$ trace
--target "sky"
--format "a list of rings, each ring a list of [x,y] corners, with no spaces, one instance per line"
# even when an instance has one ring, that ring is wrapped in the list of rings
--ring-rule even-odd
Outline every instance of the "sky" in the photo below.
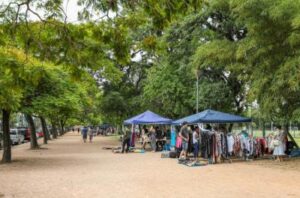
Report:
[[[67,21],[70,22],[74,23],[78,22],[78,13],[81,9],[81,7],[77,5],[77,0],[64,0],[63,3],[63,8],[65,11],[67,15]],[[15,0],[0,0],[0,5],[7,5]],[[38,18],[32,14],[30,14],[30,19],[33,20],[38,20]],[[41,10],[37,10],[33,9],[39,13],[41,15],[43,15],[43,12]],[[23,8],[25,12],[25,5]]]
[[[78,16],[78,12],[81,10],[80,6],[77,5],[77,0],[64,0],[63,6],[65,11],[67,15],[67,21],[70,22],[74,22],[74,23],[78,21],[77,16]]]
[[[67,22],[72,23],[80,23],[80,21],[78,19],[78,12],[82,11],[83,9],[83,7],[82,6],[78,6],[77,3],[78,0],[63,0],[63,4],[62,7],[64,10],[67,16]],[[13,2],[21,2],[23,1],[11,0],[0,0],[1,11],[3,9],[10,3]],[[97,13],[94,12],[90,19],[97,21],[101,18],[101,14]],[[39,19],[38,17],[33,14],[29,12],[28,14],[29,16],[29,20],[36,21],[40,20]],[[37,9],[33,7],[30,7],[41,16],[45,15],[44,14],[43,9]],[[110,12],[108,14],[110,18],[114,18],[116,13]],[[23,5],[20,11],[24,13],[26,9],[26,5]],[[39,0],[35,0],[37,1],[32,1],[35,2],[39,2]],[[17,5],[15,4],[11,4],[15,6]],[[43,0],[44,2],[47,0]]]

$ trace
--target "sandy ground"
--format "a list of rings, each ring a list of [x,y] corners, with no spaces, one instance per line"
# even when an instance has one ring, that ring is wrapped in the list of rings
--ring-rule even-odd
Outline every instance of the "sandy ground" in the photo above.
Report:
[[[13,148],[13,163],[8,165],[0,165],[0,197],[17,197],[23,198],[36,197],[40,198],[47,197],[95,197],[99,198],[114,197],[140,197],[144,198],[151,197],[177,197],[181,198],[186,197],[224,198],[247,197],[265,198],[300,197],[300,160],[294,160],[279,164],[271,161],[247,162],[212,165],[197,167],[189,167],[178,164],[176,159],[160,159],[160,153],[146,153],[114,154],[109,150],[103,150],[102,146],[115,146],[119,143],[111,137],[96,137],[94,143],[83,143],[79,135],[70,133],[59,139],[52,141],[42,149],[34,151],[28,149],[29,145],[25,144]]]

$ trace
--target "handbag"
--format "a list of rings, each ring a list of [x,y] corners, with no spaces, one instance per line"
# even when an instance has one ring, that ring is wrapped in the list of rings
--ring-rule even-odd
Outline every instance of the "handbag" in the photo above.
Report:
[[[275,139],[274,141],[273,139],[273,144],[275,147],[280,145],[280,141]]]

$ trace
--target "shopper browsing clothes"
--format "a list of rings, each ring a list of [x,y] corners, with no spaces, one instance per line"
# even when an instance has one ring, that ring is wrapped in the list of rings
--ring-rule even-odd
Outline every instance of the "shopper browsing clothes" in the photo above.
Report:
[[[150,139],[152,151],[153,152],[157,151],[156,150],[156,131],[154,127],[152,126],[151,125],[150,132]]]
[[[200,141],[200,131],[198,126],[197,126],[194,131],[193,134],[193,140],[194,156],[195,160],[197,161],[199,155]]]
[[[122,153],[124,153],[125,149],[125,144],[126,146],[126,154],[129,150],[130,142],[130,138],[131,134],[130,130],[126,128],[124,134],[123,133],[122,148]]]
[[[278,126],[277,129],[277,131],[274,138],[273,143],[274,149],[273,154],[275,158],[276,156],[276,161],[280,161],[279,162],[283,161],[282,157],[285,153],[284,154],[285,150],[285,135],[284,131],[281,130],[281,126]]]
[[[188,144],[189,140],[189,132],[187,122],[183,122],[182,125],[181,130],[180,128],[179,136],[181,137],[182,141],[182,151],[181,151],[179,159],[186,159],[187,157]]]
[[[142,149],[144,149],[145,151],[147,143],[151,142],[150,141],[148,135],[148,130],[144,125],[144,128],[142,130]]]

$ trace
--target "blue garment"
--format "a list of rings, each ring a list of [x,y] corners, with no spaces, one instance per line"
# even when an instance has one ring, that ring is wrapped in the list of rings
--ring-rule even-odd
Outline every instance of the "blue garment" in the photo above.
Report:
[[[197,158],[199,154],[199,143],[198,142],[193,144],[194,150],[194,158]]]
[[[175,147],[176,143],[176,133],[173,129],[171,132],[171,138],[170,145],[173,147]]]
[[[300,149],[296,149],[292,151],[290,155],[292,157],[300,157]]]
[[[188,149],[188,142],[184,140],[182,140],[182,149],[183,151],[187,151]]]
[[[82,136],[84,140],[87,139],[88,128],[86,127],[84,127],[81,132]]]
[[[85,135],[83,136],[87,135],[88,129],[89,128],[85,127],[82,129],[82,135]]]

